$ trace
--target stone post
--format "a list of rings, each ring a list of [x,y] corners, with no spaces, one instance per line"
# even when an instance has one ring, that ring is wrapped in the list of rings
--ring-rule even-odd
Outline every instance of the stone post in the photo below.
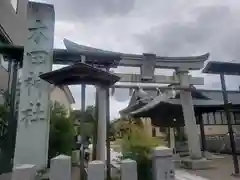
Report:
[[[175,135],[174,128],[170,127],[170,148],[173,149],[174,154],[176,149],[175,148]]]
[[[50,173],[50,180],[71,180],[71,158],[70,156],[60,155],[56,157],[52,159],[51,158]]]
[[[185,124],[185,128],[187,132],[188,140],[188,146],[191,160],[192,159],[201,159],[202,157],[200,144],[200,140],[199,138],[195,115],[192,98],[191,91],[181,90],[180,91],[180,99],[182,106],[183,113]],[[190,76],[189,76],[187,71],[180,71],[176,73],[178,77],[180,82],[180,86],[182,87],[186,87],[186,88],[190,87]]]
[[[123,160],[121,163],[121,180],[136,180],[138,179],[137,172],[137,165],[136,161],[129,159],[125,159],[127,160]]]
[[[27,10],[28,28],[28,36],[24,48],[24,54],[20,90],[20,98],[18,116],[18,122],[16,140],[14,162],[15,167],[22,164],[32,164],[36,165],[37,169],[41,169],[47,166],[48,152],[49,129],[50,121],[49,122],[50,115],[50,84],[40,79],[39,75],[43,73],[49,72],[52,70],[53,54],[54,26],[55,18],[53,5],[38,3],[29,1]]]
[[[153,174],[153,180],[175,180],[175,172],[173,158],[173,153],[172,149],[165,147],[158,147],[153,150],[153,162],[152,166]]]
[[[101,160],[101,161],[105,162],[106,158],[105,155],[106,157],[106,116],[107,118],[106,109],[106,104],[107,106],[106,98],[107,94],[106,89],[101,87],[97,87],[98,95],[98,127],[97,146],[97,150],[96,154],[97,160]]]
[[[72,152],[72,163],[76,165],[79,164],[80,156],[80,150],[75,150],[73,151]]]
[[[88,168],[88,180],[105,180],[105,166],[103,162],[101,161],[93,161],[89,163]]]
[[[35,180],[37,174],[37,170],[35,165],[24,164],[26,165],[21,165],[17,167],[15,167],[13,171],[12,180]]]

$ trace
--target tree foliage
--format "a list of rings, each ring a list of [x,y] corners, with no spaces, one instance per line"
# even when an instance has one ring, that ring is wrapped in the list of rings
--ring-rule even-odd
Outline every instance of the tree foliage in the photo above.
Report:
[[[55,157],[56,156],[60,154],[71,155],[72,150],[74,146],[74,135],[75,135],[73,123],[70,117],[67,116],[67,112],[65,108],[59,104],[55,103],[53,107],[51,108],[50,125],[49,145],[49,158]]]
[[[95,107],[93,106],[87,106],[86,110],[84,111],[79,110],[75,110],[71,112],[71,118],[75,124],[79,126],[81,125],[84,127],[82,128],[83,132],[80,132],[80,128],[79,128],[78,134],[84,134],[86,136],[93,136],[94,132],[95,122]]]
[[[5,136],[7,132],[7,128],[8,122],[7,123],[8,114],[8,110],[6,106],[4,105],[0,105],[0,142],[2,142],[3,138],[4,140],[4,134]],[[1,144],[0,145],[1,147]]]
[[[119,118],[121,119],[114,120],[111,124],[111,131],[113,131],[115,135],[121,134],[122,135],[127,134],[130,130],[131,128],[129,127],[137,125],[135,126],[142,128],[143,128],[143,123],[141,119],[135,118]]]
[[[123,142],[122,146],[123,152],[129,153],[130,152],[140,157],[140,158],[144,158],[148,157],[150,152],[152,151],[153,147],[155,147],[159,145],[159,143],[145,132],[144,128],[134,124],[131,124],[129,128],[130,128],[130,131],[124,135],[123,139],[122,143]]]
[[[138,174],[139,180],[146,180],[151,179],[151,157],[150,159],[152,149],[160,144],[145,132],[144,128],[139,125],[137,125],[133,123],[134,124],[129,124],[129,128],[130,130],[126,133],[124,135],[122,142],[122,151],[124,160],[129,158],[134,160],[137,162]]]
[[[50,121],[49,143],[49,148],[48,152],[49,154],[49,158],[52,158],[60,154],[62,154],[71,155],[72,149],[74,145],[74,133],[75,135],[74,129],[73,122],[70,117],[67,116],[67,112],[65,108],[56,102],[51,108]],[[6,105],[0,105],[0,138],[3,138],[3,135],[6,134],[7,124],[8,109],[7,109]]]
[[[2,95],[4,100],[4,104],[0,104],[0,142],[2,142],[2,139],[4,138],[4,134],[5,136],[7,132],[8,120],[8,116],[9,112],[8,101],[7,102],[9,95],[7,91],[5,91],[0,95]]]

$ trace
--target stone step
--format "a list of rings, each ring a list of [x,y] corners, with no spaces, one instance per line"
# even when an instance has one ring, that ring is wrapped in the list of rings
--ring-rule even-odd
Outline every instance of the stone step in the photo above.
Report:
[[[183,170],[176,170],[175,173],[176,173],[175,178],[176,176],[176,180],[209,180],[211,179],[207,179],[193,174],[191,174]]]

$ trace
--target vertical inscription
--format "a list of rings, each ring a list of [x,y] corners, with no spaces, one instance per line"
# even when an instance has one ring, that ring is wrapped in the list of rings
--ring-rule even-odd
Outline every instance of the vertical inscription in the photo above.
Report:
[[[39,102],[35,103],[35,104],[31,102],[29,104],[29,108],[28,108],[21,110],[21,111],[23,115],[22,119],[20,120],[24,122],[27,127],[30,123],[38,121],[45,120],[44,115],[44,111],[41,106],[41,103]]]
[[[38,92],[38,96],[40,99],[42,95],[41,86],[41,79],[39,77],[40,74],[41,76],[42,72],[37,73],[31,72],[29,72],[27,77],[24,81],[25,87],[27,88],[28,96],[31,96],[32,95],[31,92],[34,87],[34,89],[35,93],[34,94],[37,92]]]
[[[48,55],[49,54],[45,51],[34,51],[30,52],[27,52],[27,56],[29,60],[30,61],[31,61],[33,65],[37,65],[44,64],[46,63],[46,59]]]
[[[29,64],[30,69],[29,67],[25,73],[24,71],[25,75],[23,81],[23,85],[27,91],[27,95],[30,101],[31,101],[22,111],[21,109],[22,117],[21,119],[20,117],[20,121],[25,123],[26,127],[33,122],[37,122],[45,119],[44,117],[45,113],[44,106],[43,108],[41,104],[42,90],[42,81],[39,77],[43,72],[38,70],[42,69],[43,70],[46,65],[49,54],[46,50],[44,50],[45,47],[41,45],[47,44],[49,39],[47,35],[48,28],[45,24],[42,19],[37,19],[35,20],[34,20],[32,25],[29,29],[28,27],[29,33],[28,39],[30,44],[32,44],[32,48],[30,48],[25,52],[26,56],[26,59]],[[39,12],[39,8],[34,8],[35,12]],[[36,104],[32,103],[33,99],[39,103]],[[36,95],[37,92],[37,97]]]
[[[38,170],[46,167],[48,157],[49,123],[49,101],[50,89],[49,84],[40,79],[38,75],[51,71],[52,67],[53,42],[54,36],[54,8],[52,5],[28,1],[27,20],[28,30],[24,47],[24,55],[20,89],[20,95],[18,117],[18,126],[14,159],[14,165],[29,164],[35,164]]]
[[[32,41],[36,44],[40,44],[39,43],[44,40],[48,40],[47,35],[46,37],[45,33],[42,32],[45,30],[47,30],[47,26],[42,23],[42,20],[38,19],[35,21],[35,25],[32,27],[31,27],[28,29],[30,33],[29,33],[30,35],[28,37],[29,40],[34,40]]]

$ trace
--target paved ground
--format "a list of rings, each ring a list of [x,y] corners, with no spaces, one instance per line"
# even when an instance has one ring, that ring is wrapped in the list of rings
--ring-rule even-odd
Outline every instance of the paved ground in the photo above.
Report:
[[[72,167],[72,180],[80,180],[80,168],[78,167]]]
[[[184,170],[176,170],[176,177],[175,175],[176,180],[210,180],[205,178],[204,178],[200,176],[192,174]]]
[[[196,171],[191,170],[181,169],[176,171],[176,176],[177,176],[176,180],[237,180],[239,179],[240,180],[240,176],[239,178],[231,176],[233,169],[232,157],[229,155],[220,155],[225,157],[222,159],[217,159],[213,160],[213,166],[215,166],[211,169],[205,170],[194,170]],[[79,180],[79,171],[80,171],[78,167],[73,167],[72,170],[72,180]],[[111,147],[116,150],[118,149],[119,151],[119,145],[117,145],[113,143],[111,143]],[[239,157],[239,164],[240,162],[240,155]]]
[[[240,180],[240,177],[235,177],[231,176],[232,172],[233,172],[233,168],[232,157],[229,155],[224,155],[224,158],[222,159],[217,159],[213,160],[213,162],[214,168],[206,170],[194,170],[196,171],[190,170],[188,170],[186,171],[192,174],[206,178],[210,180]]]
[[[240,180],[240,178],[232,177],[231,174],[233,171],[232,159],[230,155],[224,155],[224,159],[217,159],[213,161],[214,168],[206,170],[186,170],[184,169],[176,170],[176,176],[177,176],[176,180]],[[72,180],[79,180],[79,171],[80,171],[78,167],[73,167],[72,170]]]

